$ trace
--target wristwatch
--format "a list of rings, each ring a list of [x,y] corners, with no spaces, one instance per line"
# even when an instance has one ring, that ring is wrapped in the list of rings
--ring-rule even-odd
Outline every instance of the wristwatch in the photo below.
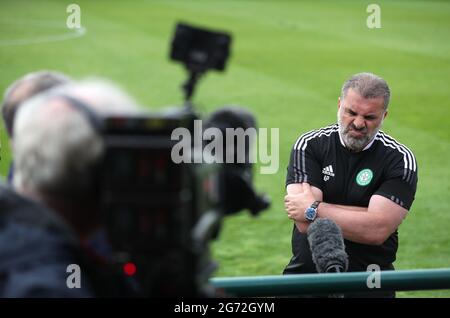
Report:
[[[314,201],[311,206],[306,209],[304,213],[305,217],[306,220],[311,223],[312,222],[317,218],[317,209],[321,201]]]

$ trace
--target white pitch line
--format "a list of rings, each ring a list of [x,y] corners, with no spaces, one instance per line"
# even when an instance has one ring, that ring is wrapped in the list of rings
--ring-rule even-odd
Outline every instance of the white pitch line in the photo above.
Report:
[[[87,33],[87,28],[81,27],[73,30],[75,31],[73,32],[48,36],[46,36],[31,38],[18,39],[8,40],[0,40],[0,46],[15,46],[35,44],[39,44],[53,42],[63,41],[83,36]]]

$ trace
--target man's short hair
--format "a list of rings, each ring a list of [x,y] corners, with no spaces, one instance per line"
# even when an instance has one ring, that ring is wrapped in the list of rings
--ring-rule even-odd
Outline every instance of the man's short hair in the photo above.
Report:
[[[363,97],[367,99],[372,98],[383,97],[384,101],[384,110],[387,110],[390,99],[390,90],[388,85],[386,81],[380,77],[374,74],[370,73],[359,73],[354,75],[344,83],[341,92],[341,99],[345,99],[347,93],[350,88]]]
[[[95,174],[94,170],[103,153],[103,140],[86,116],[78,109],[72,105],[74,99],[84,104],[95,113],[102,115],[108,115],[114,113],[129,114],[138,110],[135,102],[114,85],[104,81],[90,80],[57,87],[39,95],[25,102],[18,111],[14,130],[14,149],[15,165],[14,186],[37,194],[60,199],[77,199],[90,196],[91,184]]]
[[[45,70],[27,74],[13,83],[6,89],[2,106],[2,114],[6,129],[9,135],[12,136],[15,115],[20,104],[26,100],[39,93],[59,85],[65,84],[71,81],[71,79],[65,75],[59,72]]]

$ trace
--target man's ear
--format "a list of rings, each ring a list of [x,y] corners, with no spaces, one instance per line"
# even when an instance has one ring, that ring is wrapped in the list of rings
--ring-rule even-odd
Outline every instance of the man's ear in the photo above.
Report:
[[[340,99],[340,95],[338,98],[338,111],[340,108],[341,100]]]
[[[387,109],[384,113],[383,117],[383,121],[385,119],[388,114],[388,113]]]

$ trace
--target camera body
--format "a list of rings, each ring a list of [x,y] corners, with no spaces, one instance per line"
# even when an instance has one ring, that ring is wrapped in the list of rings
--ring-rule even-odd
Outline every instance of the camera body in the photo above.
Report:
[[[139,284],[140,293],[147,296],[194,295],[200,292],[201,277],[208,277],[211,273],[206,246],[212,235],[208,233],[193,235],[193,231],[202,215],[209,213],[216,216],[214,222],[208,225],[208,231],[214,232],[220,218],[218,167],[213,165],[193,164],[175,164],[171,159],[171,150],[175,142],[170,139],[171,131],[178,127],[192,128],[192,116],[184,112],[168,117],[155,115],[120,118],[116,117],[106,119],[104,129],[105,152],[100,177],[100,197],[109,239],[114,251],[114,261],[120,270],[123,265],[130,262],[136,265],[136,280]]]

